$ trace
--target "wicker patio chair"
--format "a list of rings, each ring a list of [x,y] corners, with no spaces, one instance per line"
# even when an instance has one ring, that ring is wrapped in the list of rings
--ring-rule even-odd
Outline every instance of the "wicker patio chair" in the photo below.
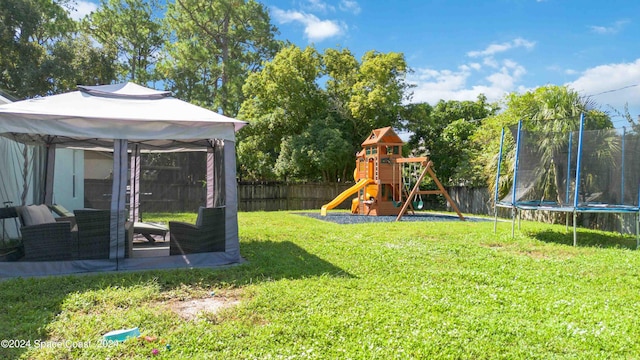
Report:
[[[195,225],[182,222],[169,222],[170,242],[170,255],[179,255],[192,253],[213,252],[225,252],[225,207],[209,208],[200,207],[198,217]]]
[[[23,246],[25,255],[24,261],[40,261],[73,260],[75,252],[73,249],[73,239],[70,222],[58,222],[54,223],[26,226],[21,228]]]
[[[108,259],[110,250],[110,210],[75,210],[74,212],[77,226],[78,252],[80,259]],[[128,222],[125,226],[125,257],[130,257],[132,248],[133,236],[133,228],[132,223]]]
[[[72,233],[71,223],[68,221],[56,221],[53,217],[46,205],[33,205],[16,208],[17,212],[22,225],[20,229],[24,251],[24,261],[40,261],[73,260],[76,254],[75,239]]]

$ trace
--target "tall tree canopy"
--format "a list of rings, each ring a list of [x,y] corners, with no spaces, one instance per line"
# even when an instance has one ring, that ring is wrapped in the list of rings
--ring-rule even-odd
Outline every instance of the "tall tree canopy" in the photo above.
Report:
[[[411,86],[405,80],[409,69],[403,54],[394,52],[384,53],[368,51],[359,62],[348,49],[327,49],[322,57],[327,77],[326,88],[329,104],[329,109],[341,123],[340,130],[344,133],[345,139],[351,144],[353,152],[358,151],[361,143],[369,134],[372,129],[393,125],[398,126],[398,116],[403,106],[403,102],[409,99]]]
[[[238,151],[239,161],[246,176],[257,179],[274,179],[278,178],[273,167],[279,157],[283,140],[288,137],[300,134],[308,127],[311,121],[324,117],[326,113],[326,103],[324,95],[317,82],[322,73],[320,56],[314,48],[308,47],[303,50],[291,44],[279,52],[271,62],[266,63],[261,71],[251,74],[244,85],[244,89],[247,100],[242,104],[239,117],[251,123],[241,131]],[[281,170],[288,167],[281,164]]]
[[[8,90],[20,98],[49,94],[56,91],[55,80],[51,63],[51,54],[52,48],[56,42],[72,34],[76,25],[63,6],[68,5],[69,1],[13,0],[0,1],[0,88]]]
[[[176,0],[169,4],[166,16],[166,24],[171,36],[165,56],[159,66],[160,73],[176,96],[204,107],[219,111],[228,116],[236,116],[243,100],[242,87],[248,75],[260,69],[262,62],[271,59],[278,49],[280,44],[274,38],[277,28],[271,24],[269,14],[263,5],[253,0]]]
[[[78,84],[93,85],[108,84],[117,78],[117,73],[118,67],[113,53],[102,47],[96,46],[91,38],[83,32],[72,37],[68,37],[53,44],[50,57],[45,63],[44,66],[52,76],[52,92],[59,93],[76,89]]]
[[[102,45],[106,52],[111,52],[115,59],[122,59],[118,64],[117,76],[120,81],[133,81],[141,84],[145,84],[154,79],[154,67],[160,51],[165,40],[158,15],[162,10],[158,0],[101,0],[100,6],[97,11],[91,13],[83,23],[84,29],[92,38]]]

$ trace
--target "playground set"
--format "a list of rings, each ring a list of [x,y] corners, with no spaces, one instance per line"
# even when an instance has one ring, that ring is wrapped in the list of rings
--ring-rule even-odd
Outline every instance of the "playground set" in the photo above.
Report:
[[[356,183],[321,208],[321,215],[326,216],[328,210],[335,208],[353,195],[358,195],[352,199],[351,213],[371,216],[394,215],[397,222],[409,211],[413,212],[423,208],[422,195],[443,195],[460,219],[465,220],[463,216],[456,205],[438,179],[433,169],[433,162],[427,157],[402,157],[402,147],[404,143],[391,127],[387,127],[373,130],[369,136],[362,144],[363,149],[356,155],[356,167],[354,171],[354,179]],[[435,190],[421,190],[420,185],[422,181],[428,174],[439,189]]]

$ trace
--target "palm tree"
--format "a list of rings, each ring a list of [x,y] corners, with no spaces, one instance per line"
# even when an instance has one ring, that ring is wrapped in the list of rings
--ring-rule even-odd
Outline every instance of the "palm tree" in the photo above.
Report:
[[[585,114],[585,129],[612,129],[613,125],[608,115],[596,109],[596,104],[590,99],[581,95],[573,89],[563,86],[547,85],[522,94],[511,93],[505,99],[505,110],[496,116],[487,119],[477,134],[481,135],[475,140],[484,143],[483,148],[488,148],[486,142],[500,138],[495,132],[506,126],[515,125],[519,120],[523,120],[523,132],[526,139],[524,152],[521,144],[521,155],[530,156],[529,160],[520,160],[526,162],[532,175],[527,180],[519,176],[520,191],[526,191],[529,199],[552,199],[564,204],[572,197],[567,198],[567,182],[575,178],[575,167],[578,137],[575,133],[570,141],[570,134],[579,130],[580,114]],[[515,132],[506,132],[500,179],[500,197],[506,195],[513,182],[513,162],[515,158]],[[484,156],[484,173],[491,188],[495,186],[496,163],[497,157],[491,158]],[[569,141],[573,142],[571,146],[571,159],[568,159]],[[601,152],[602,157],[606,152]],[[575,184],[569,183],[570,187]]]
[[[565,86],[558,86],[548,85],[535,89],[533,97],[535,101],[529,109],[530,114],[523,114],[522,118],[531,120],[523,123],[524,128],[536,134],[538,149],[540,156],[540,177],[549,180],[541,190],[546,194],[551,194],[555,191],[558,203],[565,203],[567,198],[566,193],[567,185],[566,181],[570,181],[572,173],[567,160],[567,150],[569,149],[570,133],[578,131],[580,124],[580,115],[585,114],[584,130],[613,128],[613,125],[608,116],[599,110],[595,110],[595,104],[590,98],[581,96],[578,92]],[[578,139],[576,135],[573,139],[575,145]],[[611,153],[605,150],[601,156]]]

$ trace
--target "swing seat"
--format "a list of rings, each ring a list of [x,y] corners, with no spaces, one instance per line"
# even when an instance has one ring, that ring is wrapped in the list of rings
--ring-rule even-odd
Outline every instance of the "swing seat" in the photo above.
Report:
[[[413,201],[412,204],[414,209],[418,209],[419,210],[423,209],[424,205],[423,201],[421,200],[417,201]],[[403,206],[403,202],[402,201],[398,202],[392,199],[392,204],[393,202],[394,207],[401,207]]]

